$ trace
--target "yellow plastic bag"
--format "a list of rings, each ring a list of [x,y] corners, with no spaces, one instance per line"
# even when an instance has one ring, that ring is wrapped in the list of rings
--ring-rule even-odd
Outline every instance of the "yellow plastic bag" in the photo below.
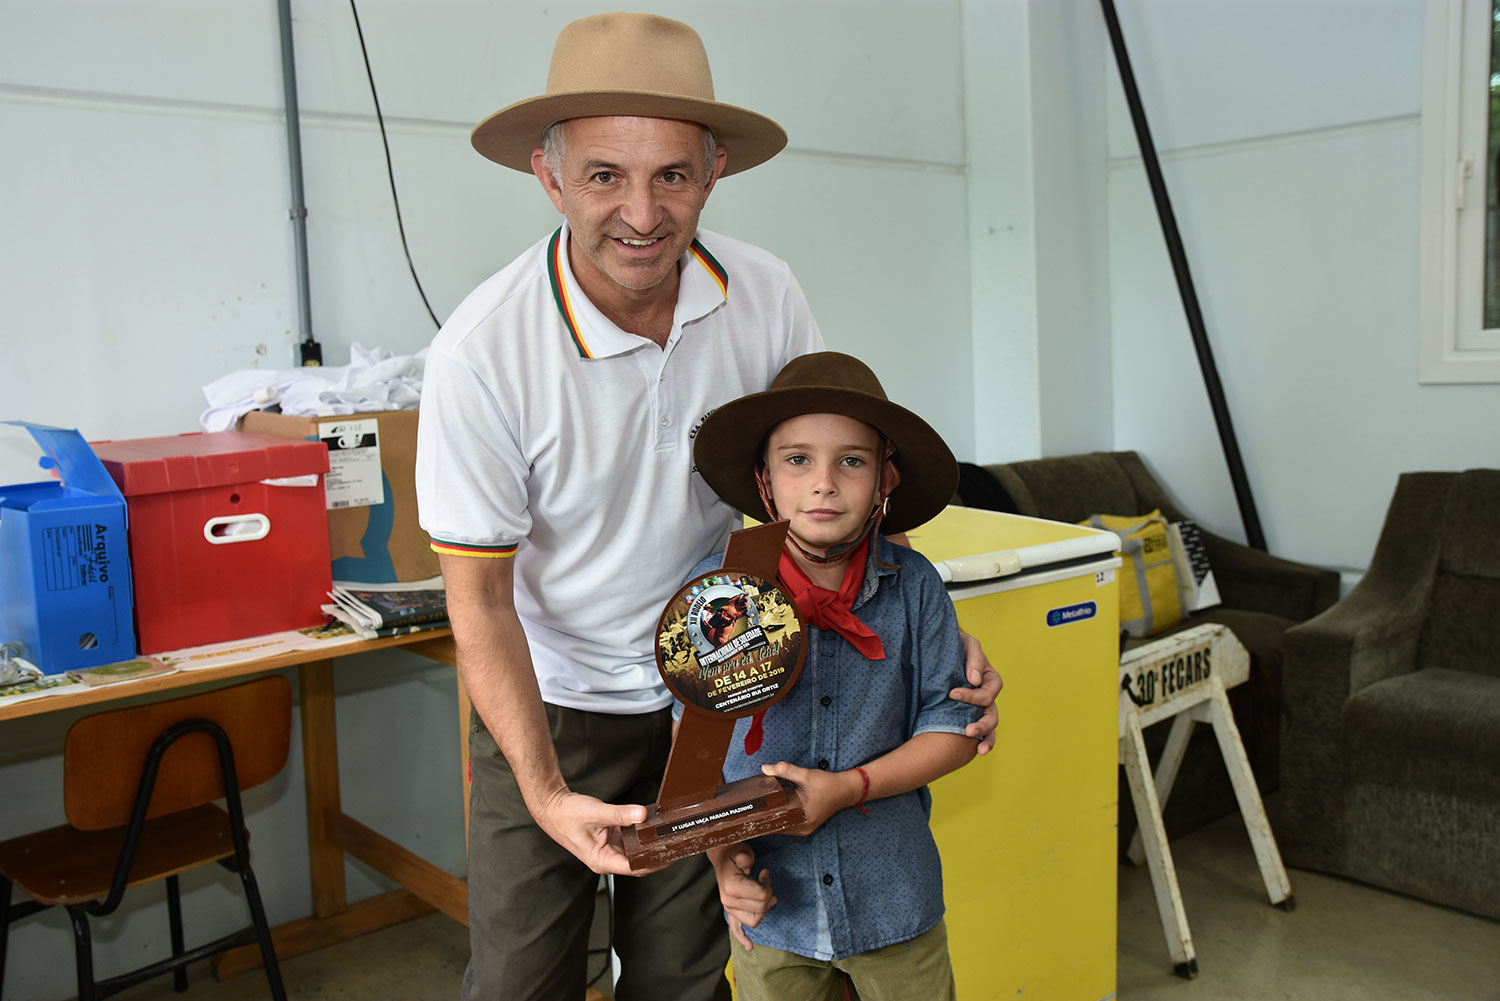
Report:
[[[1122,548],[1119,553],[1123,563],[1120,573],[1120,627],[1133,637],[1151,636],[1183,620],[1182,590],[1177,562],[1173,556],[1168,523],[1157,509],[1144,516],[1094,515],[1080,524],[1113,532],[1121,538]]]

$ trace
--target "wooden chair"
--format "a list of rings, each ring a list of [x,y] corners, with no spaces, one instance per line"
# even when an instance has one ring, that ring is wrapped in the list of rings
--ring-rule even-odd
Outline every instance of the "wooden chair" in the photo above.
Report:
[[[250,864],[240,793],[275,776],[286,763],[290,733],[290,687],[285,677],[272,676],[219,690],[158,703],[103,712],[79,720],[68,730],[64,751],[64,810],[69,823],[0,843],[0,984],[2,988],[9,923],[51,905],[68,909],[75,938],[79,1001],[94,1001],[170,971],[177,991],[186,990],[186,965],[233,946],[258,942],[274,999],[286,1000],[264,910]],[[138,969],[98,981],[94,979],[88,915],[103,916],[117,910],[125,889],[166,879],[172,955]],[[189,951],[184,946],[178,874],[214,861],[239,875],[252,918],[251,926]],[[11,884],[21,889],[31,900],[11,905]]]

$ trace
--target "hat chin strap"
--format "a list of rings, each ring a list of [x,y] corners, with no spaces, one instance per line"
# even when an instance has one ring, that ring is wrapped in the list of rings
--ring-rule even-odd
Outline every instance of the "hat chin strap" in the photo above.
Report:
[[[824,565],[840,563],[848,560],[853,552],[876,530],[886,514],[889,498],[885,485],[894,449],[890,444],[882,439],[884,457],[882,463],[881,490],[870,513],[859,530],[851,537],[828,547],[822,555],[809,551],[792,530],[788,531],[787,540],[801,555],[811,562]],[[756,483],[761,500],[771,521],[781,520],[771,493],[768,472],[764,465],[758,465],[756,471]]]

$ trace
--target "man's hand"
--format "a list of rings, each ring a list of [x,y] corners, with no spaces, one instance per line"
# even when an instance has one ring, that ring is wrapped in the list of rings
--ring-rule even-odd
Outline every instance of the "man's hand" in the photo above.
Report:
[[[563,789],[553,794],[532,813],[538,824],[547,834],[582,861],[595,873],[622,875],[644,875],[648,870],[632,870],[621,846],[620,828],[643,822],[647,812],[644,806],[607,804],[595,798]]]
[[[804,823],[780,832],[789,835],[806,836],[812,834],[835,813],[856,803],[863,792],[863,782],[854,771],[836,772],[804,768],[784,761],[760,766],[762,773],[792,782],[797,788],[804,812]]]
[[[977,639],[969,634],[960,632],[961,639],[966,656],[965,675],[972,687],[957,687],[950,691],[949,698],[984,708],[984,713],[978,721],[969,725],[964,732],[968,737],[981,739],[976,752],[980,755],[986,754],[994,747],[994,733],[998,724],[998,713],[994,705],[995,699],[1003,687],[1003,679],[990,663]]]
[[[732,936],[747,950],[753,949],[753,944],[744,933],[743,927],[756,927],[766,913],[777,901],[772,891],[769,870],[762,869],[758,877],[752,877],[755,856],[753,850],[746,844],[736,844],[709,850],[708,857],[713,865],[723,907]]]

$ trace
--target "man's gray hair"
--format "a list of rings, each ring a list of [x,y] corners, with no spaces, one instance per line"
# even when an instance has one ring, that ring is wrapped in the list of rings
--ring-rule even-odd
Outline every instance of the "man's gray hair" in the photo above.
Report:
[[[544,129],[542,146],[545,165],[557,183],[561,184],[560,172],[565,153],[565,141],[562,127],[566,121],[559,121]],[[718,143],[716,135],[710,127],[700,125],[704,134],[704,155],[705,183],[714,166]]]

